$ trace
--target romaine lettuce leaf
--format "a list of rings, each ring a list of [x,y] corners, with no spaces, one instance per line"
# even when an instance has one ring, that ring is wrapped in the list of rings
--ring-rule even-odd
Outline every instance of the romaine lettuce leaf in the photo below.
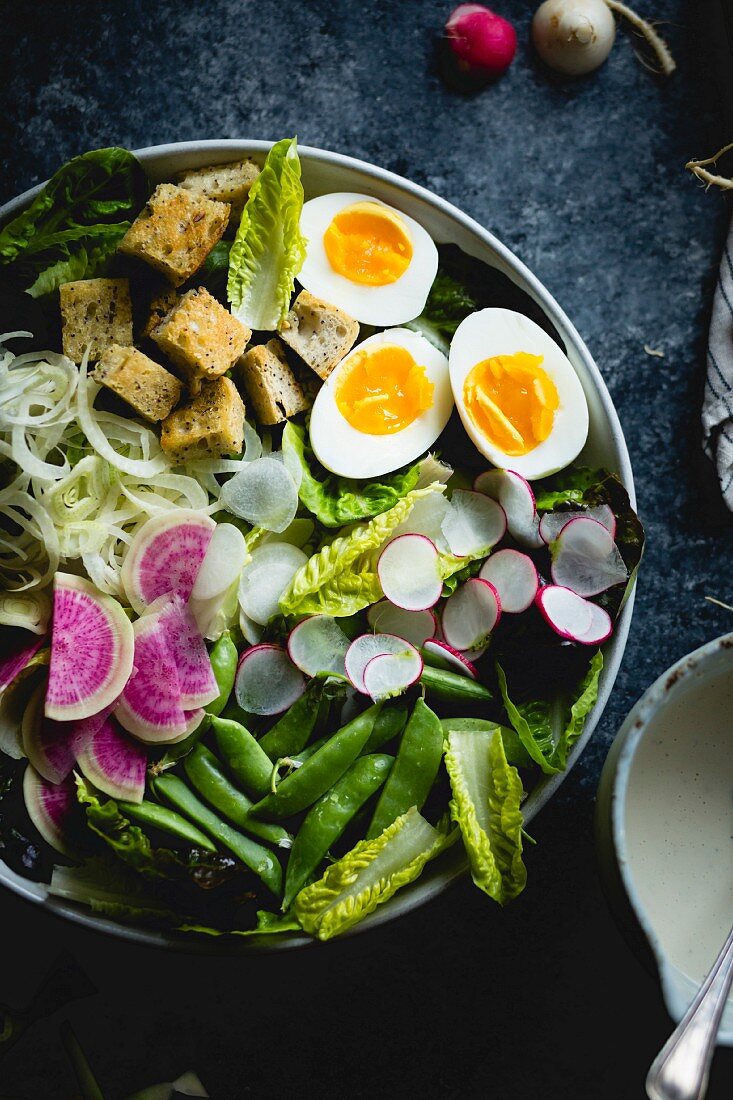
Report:
[[[181,917],[161,902],[151,890],[146,880],[122,864],[108,857],[97,856],[88,859],[80,866],[55,866],[49,889],[51,894],[90,906],[93,911],[121,920],[142,920],[146,923],[171,926],[180,922]]]
[[[296,138],[280,140],[271,148],[262,171],[252,187],[230,252],[227,291],[233,314],[244,324],[255,330],[272,330],[278,327],[288,312],[295,279],[305,259],[306,241],[300,230],[303,193]]]
[[[500,731],[465,731],[451,730],[447,737],[445,760],[453,796],[450,806],[452,818],[460,827],[474,883],[497,902],[503,904],[520,894],[526,884],[526,871],[522,859],[522,829],[523,819],[520,807],[524,789],[516,769],[508,764]]]
[[[234,929],[227,931],[200,924],[187,924],[179,926],[179,931],[192,932],[214,936],[227,935],[247,936],[282,933],[293,931],[302,931],[300,923],[291,913],[273,913],[263,910],[257,910],[257,925],[250,929]]]
[[[451,731],[461,732],[490,731],[500,730],[504,748],[508,763],[518,768],[531,767],[534,762],[519,739],[518,735],[513,727],[502,725],[494,721],[473,717],[458,716],[451,718],[441,718],[441,724],[446,738]]]

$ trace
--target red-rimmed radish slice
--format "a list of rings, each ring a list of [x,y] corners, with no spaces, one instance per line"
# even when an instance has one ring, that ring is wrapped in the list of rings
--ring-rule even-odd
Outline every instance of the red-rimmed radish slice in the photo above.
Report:
[[[529,548],[538,548],[544,544],[539,532],[539,522],[537,514],[534,493],[528,481],[512,470],[497,470],[484,471],[474,480],[474,490],[490,497],[501,505],[505,513],[509,532],[518,542]]]
[[[502,611],[509,613],[520,613],[528,609],[534,601],[539,587],[539,576],[533,561],[527,555],[513,549],[507,548],[493,553],[483,565],[479,573],[479,578],[490,582],[498,592]]]
[[[134,625],[135,644],[134,655],[135,671],[129,679],[114,711],[115,717],[125,729],[142,741],[154,743],[174,740],[184,734],[187,719],[181,701],[180,684],[175,660],[167,642],[166,628],[155,613],[137,619]]]
[[[178,676],[179,690],[178,700],[183,710],[191,710],[205,706],[218,697],[219,691],[207,649],[192,612],[179,596],[171,596],[156,613],[165,634],[166,644],[173,658]]]
[[[302,673],[295,665],[285,650],[278,646],[270,644],[261,644],[246,651],[240,659],[235,681],[235,694],[239,706],[248,713],[260,715],[274,715],[286,710],[301,696],[305,689],[305,680]]]
[[[499,621],[501,613],[501,603],[496,589],[487,581],[477,578],[471,578],[458,588],[448,599],[444,605],[441,622],[446,641],[453,648],[462,651],[471,650],[484,644]]]
[[[377,571],[383,592],[390,601],[404,610],[417,611],[429,609],[439,600],[442,590],[439,553],[434,543],[424,535],[404,534],[391,541],[381,552],[377,565]]]
[[[361,635],[352,642],[346,654],[345,663],[346,673],[353,686],[359,691],[365,694],[364,671],[370,660],[377,656],[388,654],[397,654],[411,647],[403,638],[386,633]]]
[[[566,587],[548,584],[537,592],[536,603],[546,622],[559,636],[576,642],[591,630],[593,619],[590,603]]]
[[[111,597],[103,595],[89,581],[77,576],[57,572],[54,579],[53,618],[49,672],[45,703],[45,715],[58,721],[68,721],[90,717],[98,713],[114,701],[122,691],[132,671],[134,647],[133,627],[120,604]]]
[[[45,637],[41,637],[13,652],[0,658],[0,693],[14,681],[45,642]]]
[[[613,585],[627,581],[628,572],[618,549],[609,531],[595,519],[581,517],[572,520],[564,526],[552,546],[552,561],[551,572],[554,583],[571,589],[579,595],[586,597],[597,595]]]
[[[288,543],[267,543],[253,550],[251,559],[242,571],[239,588],[239,604],[246,617],[263,626],[279,612],[279,601],[295,575],[308,559],[304,551]]]
[[[579,518],[591,518],[602,524],[614,539],[617,525],[616,518],[611,508],[604,504],[582,511],[561,511],[545,513],[540,519],[539,532],[544,542],[549,545],[557,538],[563,528],[572,520]]]
[[[303,672],[312,677],[321,672],[345,674],[345,658],[350,642],[333,617],[325,615],[316,615],[302,621],[292,630],[288,639],[288,654],[295,665]]]
[[[298,489],[290,471],[284,463],[274,456],[265,456],[245,464],[222,488],[220,499],[222,504],[228,511],[252,524],[276,533],[283,532],[294,519],[298,505]]]
[[[452,554],[459,556],[476,555],[482,552],[487,552],[503,538],[507,529],[507,521],[503,507],[489,496],[481,493],[464,490],[455,490],[452,495],[447,512],[442,522],[442,531]]]
[[[31,821],[42,837],[51,847],[63,854],[73,857],[75,853],[68,839],[69,829],[77,812],[76,788],[73,776],[69,775],[62,783],[54,784],[44,779],[30,763],[25,770],[23,781],[23,793],[25,805]]]
[[[125,556],[121,570],[121,578],[127,596],[132,606],[138,613],[160,596],[170,592],[180,595],[185,602],[190,598],[201,565],[205,558],[216,524],[209,516],[190,509],[175,508],[151,517],[137,532]]]
[[[613,628],[610,615],[602,608],[596,604],[588,601],[591,613],[591,626],[583,635],[577,638],[578,643],[589,645],[598,645],[604,642],[611,636]]]
[[[228,523],[217,523],[205,556],[197,575],[188,604],[195,618],[201,635],[214,639],[223,631],[229,610],[236,612],[238,584],[241,573],[248,559],[248,553],[244,537],[239,529]]]
[[[147,752],[143,746],[127,737],[112,718],[108,716],[77,753],[77,762],[84,776],[103,792],[113,798],[134,802],[141,802],[144,794],[147,763]]]
[[[375,632],[395,635],[420,648],[426,640],[434,636],[437,624],[437,618],[432,610],[407,611],[384,599],[370,606],[367,612],[367,622]]]
[[[418,651],[409,645],[402,651],[395,654],[383,654],[373,657],[368,663],[364,671],[364,690],[375,702],[388,699],[401,694],[419,679],[423,670],[423,663]]]
[[[471,661],[463,654],[445,642],[435,638],[426,641],[422,648],[428,664],[450,671],[465,675],[473,679],[477,679],[478,671]]]

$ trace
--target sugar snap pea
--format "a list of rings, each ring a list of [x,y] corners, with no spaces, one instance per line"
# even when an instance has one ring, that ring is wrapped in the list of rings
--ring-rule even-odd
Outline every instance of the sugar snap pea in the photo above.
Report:
[[[383,754],[370,754],[359,757],[336,783],[312,806],[295,838],[286,869],[283,910],[287,910],[297,894],[360,809],[385,781],[393,764],[393,757]]]
[[[443,732],[439,718],[422,699],[418,699],[414,707],[401,738],[396,760],[379,798],[366,837],[370,839],[378,836],[402,814],[414,806],[420,811],[435,781],[442,757],[443,743]]]
[[[230,851],[257,875],[276,897],[280,897],[282,888],[282,868],[274,854],[268,849],[229,826],[201,802],[181,778],[170,773],[152,780],[152,786],[155,793],[163,798],[207,832],[212,838]]]
[[[209,655],[213,673],[219,690],[219,695],[204,708],[210,715],[219,716],[229,701],[233,688],[238,661],[238,653],[229,631],[225,631],[215,643]]]
[[[229,719],[211,717],[211,727],[218,747],[227,768],[238,782],[248,794],[261,797],[269,791],[273,762],[252,734],[241,724]]]
[[[322,684],[316,681],[288,710],[268,732],[260,739],[259,744],[271,761],[288,756],[292,757],[303,749],[312,735],[319,713],[322,697]]]
[[[385,704],[376,719],[372,733],[363,751],[364,754],[375,752],[402,732],[406,724],[409,712],[409,705],[406,697],[400,697]]]
[[[126,816],[145,824],[161,830],[196,847],[212,852],[216,852],[216,847],[206,835],[193,825],[184,817],[169,808],[150,801],[145,800],[140,803],[132,803],[124,801],[117,802],[119,809]]]
[[[430,698],[443,703],[486,703],[492,699],[492,695],[488,688],[479,682],[461,674],[431,667],[425,664],[420,680]]]

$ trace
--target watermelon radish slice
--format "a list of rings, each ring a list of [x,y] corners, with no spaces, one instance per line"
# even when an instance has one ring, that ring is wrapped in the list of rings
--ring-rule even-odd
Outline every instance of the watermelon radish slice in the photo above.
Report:
[[[395,654],[383,654],[373,657],[366,666],[363,675],[365,692],[376,702],[388,699],[403,693],[420,678],[423,670],[423,662],[418,652],[412,646],[408,646],[402,651]]]
[[[423,650],[427,663],[435,667],[465,675],[473,679],[478,679],[478,671],[474,664],[462,653],[443,641],[433,637],[424,643]]]
[[[134,625],[134,657],[135,671],[128,681],[115,709],[115,717],[126,730],[141,740],[154,743],[174,740],[185,733],[187,720],[184,707],[181,703],[181,690],[176,664],[167,641],[167,631],[157,614],[150,614],[137,620]]]
[[[137,532],[125,556],[121,570],[121,579],[130,604],[138,613],[160,596],[172,592],[181,596],[185,602],[190,598],[200,568],[204,559],[216,525],[210,517],[192,509],[174,508],[152,517]]]
[[[345,667],[347,676],[355,688],[362,693],[366,693],[364,681],[364,671],[368,663],[376,656],[403,653],[413,647],[401,637],[386,634],[367,634],[359,636],[351,643],[345,658]]]
[[[71,774],[61,784],[52,784],[45,779],[29,764],[25,771],[23,781],[23,793],[26,809],[33,824],[45,841],[58,852],[73,858],[75,853],[68,839],[68,832],[77,811],[77,803],[75,782]]]
[[[219,692],[207,649],[192,612],[179,596],[163,597],[163,604],[157,609],[157,601],[153,606],[158,621],[164,633],[166,643],[175,664],[179,683],[178,700],[183,710],[191,710],[205,706],[219,696]],[[147,614],[153,614],[152,607]]]
[[[490,497],[499,503],[505,512],[509,533],[521,544],[529,548],[539,548],[544,544],[539,532],[539,526],[534,493],[528,481],[512,470],[497,470],[484,471],[474,480],[474,490]]]
[[[120,604],[112,598],[102,594],[85,578],[57,572],[54,579],[53,618],[49,672],[45,703],[45,716],[61,722],[91,717],[110,705],[121,693],[132,671],[134,647],[133,627]]]
[[[457,556],[476,555],[488,551],[503,538],[507,529],[507,520],[503,508],[489,496],[481,493],[464,490],[455,490],[451,498],[450,504],[441,526],[451,552]]]
[[[238,528],[228,523],[217,523],[203,561],[196,576],[189,604],[201,634],[214,640],[221,634],[236,613],[239,577],[249,556],[244,537]]]
[[[565,587],[554,585],[549,585],[540,589],[537,594],[536,603],[546,622],[560,636],[571,641],[579,641],[593,630],[594,620],[591,604],[576,593]]]
[[[383,592],[390,601],[405,610],[414,611],[429,609],[439,600],[442,590],[439,553],[434,543],[424,535],[414,534],[404,534],[390,541],[381,553],[377,565],[377,571]]]
[[[303,672],[312,677],[321,672],[345,674],[345,656],[350,644],[349,640],[333,617],[326,615],[316,615],[304,620],[291,631],[288,641],[288,653],[294,664]]]
[[[557,584],[570,588],[579,595],[587,597],[599,594],[613,585],[627,581],[628,573],[620,553],[609,531],[599,522],[591,518],[581,517],[572,520],[564,526],[551,548],[552,560],[551,572],[553,581]]]
[[[246,651],[241,658],[235,680],[235,696],[240,707],[248,713],[260,715],[274,715],[286,710],[302,695],[305,689],[305,680],[302,673],[295,665],[285,650],[278,646],[270,644],[261,644]]]
[[[85,777],[100,790],[111,797],[131,802],[141,802],[144,794],[147,763],[147,752],[143,746],[124,735],[112,717],[107,717],[81,748],[77,752],[77,762]]]
[[[449,597],[444,606],[442,616],[442,627],[445,638],[449,645],[460,651],[470,650],[484,645],[500,618],[501,612],[501,603],[496,589],[488,581],[477,578],[470,578]]]
[[[502,611],[516,614],[527,610],[533,603],[539,587],[539,575],[531,557],[513,549],[507,548],[492,554],[483,565],[479,573],[479,578],[490,582],[498,593]]]
[[[612,538],[615,538],[617,523],[616,518],[611,508],[604,504],[581,511],[562,511],[545,513],[540,520],[539,533],[545,543],[549,545],[557,538],[561,531],[571,520],[579,518],[591,518],[602,524],[609,532]]]
[[[23,749],[30,762],[43,778],[53,784],[60,784],[72,771],[78,749],[94,728],[104,721],[106,711],[97,717],[71,722],[58,722],[43,715],[46,687],[44,682],[36,688],[28,702],[23,715],[22,726]]]
[[[45,638],[41,637],[22,647],[14,652],[0,658],[0,693],[14,681],[45,642]]]
[[[430,638],[434,636],[437,623],[436,617],[431,610],[407,611],[384,599],[370,606],[367,612],[367,620],[370,627],[376,632],[392,634],[409,642],[419,648]]]

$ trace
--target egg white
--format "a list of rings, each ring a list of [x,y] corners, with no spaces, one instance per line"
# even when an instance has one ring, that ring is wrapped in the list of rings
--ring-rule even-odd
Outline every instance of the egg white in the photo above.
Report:
[[[301,229],[308,242],[305,261],[297,278],[302,286],[312,294],[342,309],[359,322],[376,326],[400,325],[419,316],[424,307],[438,268],[438,252],[432,238],[420,224],[407,215],[371,196],[357,193],[331,193],[310,200],[304,204],[300,222]],[[407,268],[399,279],[382,287],[357,284],[334,271],[325,252],[323,237],[333,218],[344,208],[360,202],[370,202],[394,211],[403,223],[412,241],[413,255]]]
[[[446,357],[422,336],[410,330],[397,328],[375,334],[356,346],[333,371],[315,399],[310,418],[310,441],[317,458],[326,469],[340,476],[361,479],[373,478],[394,471],[414,460],[429,449],[444,429],[453,408],[453,401]],[[364,433],[353,427],[340,412],[335,397],[337,387],[356,354],[367,348],[375,348],[380,345],[397,345],[406,349],[424,369],[427,377],[434,387],[432,405],[401,431],[382,435]]]
[[[529,480],[545,477],[569,465],[579,454],[586,442],[589,424],[588,405],[580,380],[571,363],[552,338],[531,319],[515,311],[499,308],[487,308],[469,315],[458,327],[451,343],[449,363],[451,384],[457,408],[466,432],[480,452],[498,468],[511,469]],[[557,390],[559,401],[550,433],[546,439],[525,455],[517,456],[506,455],[479,431],[465,406],[463,388],[467,376],[475,365],[494,356],[514,354],[521,351],[544,357],[540,366],[551,378]]]

